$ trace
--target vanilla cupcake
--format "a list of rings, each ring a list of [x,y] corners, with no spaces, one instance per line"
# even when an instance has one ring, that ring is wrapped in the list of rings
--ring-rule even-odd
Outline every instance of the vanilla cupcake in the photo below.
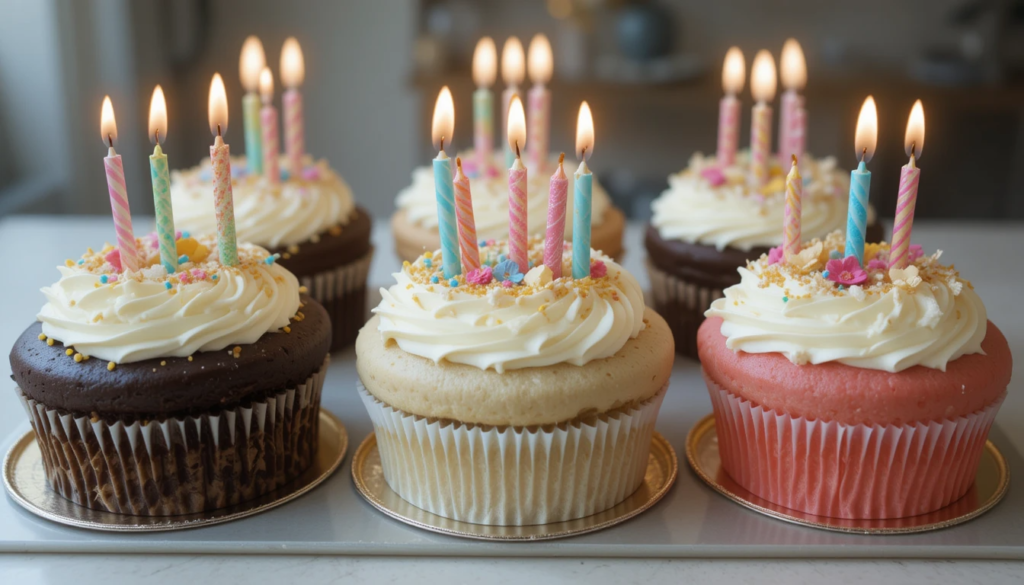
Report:
[[[635,279],[607,256],[592,252],[591,277],[578,280],[566,277],[552,280],[550,270],[542,265],[543,243],[535,238],[530,245],[531,268],[524,274],[507,258],[505,242],[481,247],[482,268],[453,279],[442,278],[440,252],[427,253],[395,274],[396,283],[382,292],[382,300],[370,322],[361,330],[356,346],[360,392],[374,425],[386,481],[404,499],[429,512],[461,521],[495,525],[530,525],[569,520],[601,512],[621,502],[639,487],[646,471],[651,435],[670,376],[674,353],[671,333],[662,318],[644,306],[642,292]],[[564,251],[563,274],[571,273],[571,250]]]

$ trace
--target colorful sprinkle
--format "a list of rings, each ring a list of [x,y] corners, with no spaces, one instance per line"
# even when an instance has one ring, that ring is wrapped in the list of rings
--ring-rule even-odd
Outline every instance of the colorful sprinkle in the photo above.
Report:
[[[283,330],[286,333],[290,333],[291,331],[291,330],[290,326],[285,326],[284,325]]]
[[[828,270],[824,270],[826,271],[823,271],[822,276],[827,279],[829,276],[830,272]]]
[[[211,280],[218,280],[218,275],[216,274],[214,274],[210,276]],[[301,293],[301,290],[300,291]]]
[[[165,281],[164,286],[165,284],[165,288],[169,290],[172,288],[172,284],[168,281]]]
[[[429,258],[425,258],[423,262],[424,262],[424,266],[429,268],[432,267],[432,260]]]
[[[433,284],[438,284],[439,282],[439,278],[435,275],[430,277],[430,282]]]
[[[603,277],[607,275],[607,268],[604,262],[600,260],[596,260],[590,267],[590,274],[591,278],[599,278]]]
[[[111,361],[109,363],[108,361],[107,367],[108,371],[112,371],[114,370],[116,366],[115,362]]]
[[[276,260],[280,257],[280,254],[274,254],[270,256],[268,256],[265,260],[266,265],[270,265],[274,264]]]
[[[459,285],[459,281],[455,278],[453,278],[449,280],[449,286],[452,287],[458,287]]]
[[[55,342],[53,338],[47,338],[46,342],[48,346],[53,346]]]
[[[107,284],[109,279],[107,275],[102,275],[100,278],[100,282],[104,284]]]
[[[183,264],[189,262],[189,258],[188,255],[183,255],[178,258],[178,262],[179,264]]]
[[[190,236],[190,232],[186,231],[182,231],[184,232],[181,232],[183,238],[189,238]]]
[[[783,295],[782,300],[784,303],[788,303],[789,298],[787,297],[789,296],[784,296]]]
[[[48,338],[47,337],[45,334],[41,333],[38,335],[38,339],[42,341],[44,341]]]
[[[80,353],[75,353],[74,356],[74,360],[77,364],[82,362],[84,358],[82,354]]]
[[[83,265],[85,261],[84,259],[79,259],[77,263],[79,265]]]
[[[478,244],[480,248],[481,247],[487,247],[487,241],[485,240],[480,240]]]
[[[72,348],[68,348],[65,353],[67,354],[65,355],[71,356],[74,354],[74,350]]]
[[[430,259],[433,258],[433,254],[431,251],[427,251],[423,254],[426,259]]]
[[[832,250],[829,255],[829,258],[833,260],[842,258],[841,257],[841,255],[840,251],[836,250]]]

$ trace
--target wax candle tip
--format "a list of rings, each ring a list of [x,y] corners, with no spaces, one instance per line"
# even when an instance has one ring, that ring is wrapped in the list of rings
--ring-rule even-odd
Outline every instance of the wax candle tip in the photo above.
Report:
[[[797,156],[794,154],[791,155],[792,159],[792,164],[795,165],[797,164]]]
[[[561,165],[564,163],[564,159],[565,155],[563,151],[559,156],[559,165]]]
[[[456,156],[456,164],[458,169],[461,170],[462,168],[461,157]]]

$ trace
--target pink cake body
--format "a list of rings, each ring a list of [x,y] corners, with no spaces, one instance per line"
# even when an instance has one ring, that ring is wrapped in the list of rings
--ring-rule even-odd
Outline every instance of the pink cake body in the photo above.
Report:
[[[722,318],[715,317],[706,320],[698,332],[698,347],[702,365],[707,375],[731,392],[768,409],[813,420],[838,421],[846,424],[895,425],[957,417],[979,411],[1004,394],[1011,376],[1012,360],[1007,341],[997,327],[989,321],[986,336],[982,344],[985,354],[965,355],[949,363],[945,372],[917,365],[897,373],[853,367],[837,363],[797,366],[780,353],[751,354],[732,351],[726,347],[726,338],[720,333]]]
[[[857,368],[836,363],[796,366],[781,354],[750,354],[729,350],[721,333],[721,318],[710,318],[699,328],[698,347],[715,415],[723,468],[735,481],[755,495],[789,508],[821,516],[862,519],[900,518],[933,512],[965,496],[973,485],[979,459],[1010,377],[1012,362],[1007,341],[991,322],[982,346],[986,354],[963,356],[948,364],[946,372],[918,366],[897,373]]]

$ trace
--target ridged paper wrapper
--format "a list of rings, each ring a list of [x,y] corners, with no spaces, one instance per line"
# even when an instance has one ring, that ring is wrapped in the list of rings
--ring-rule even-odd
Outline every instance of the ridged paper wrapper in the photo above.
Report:
[[[697,342],[698,329],[705,319],[705,313],[710,307],[713,301],[724,296],[722,289],[701,286],[679,278],[654,266],[652,262],[646,261],[650,284],[650,289],[653,308],[665,319],[674,336],[677,353],[698,359]]]
[[[366,323],[366,283],[374,251],[372,248],[366,255],[346,265],[317,273],[298,277],[300,284],[306,287],[310,296],[321,304],[328,313],[332,326],[332,338],[331,351],[336,351],[355,342],[359,329]]]

